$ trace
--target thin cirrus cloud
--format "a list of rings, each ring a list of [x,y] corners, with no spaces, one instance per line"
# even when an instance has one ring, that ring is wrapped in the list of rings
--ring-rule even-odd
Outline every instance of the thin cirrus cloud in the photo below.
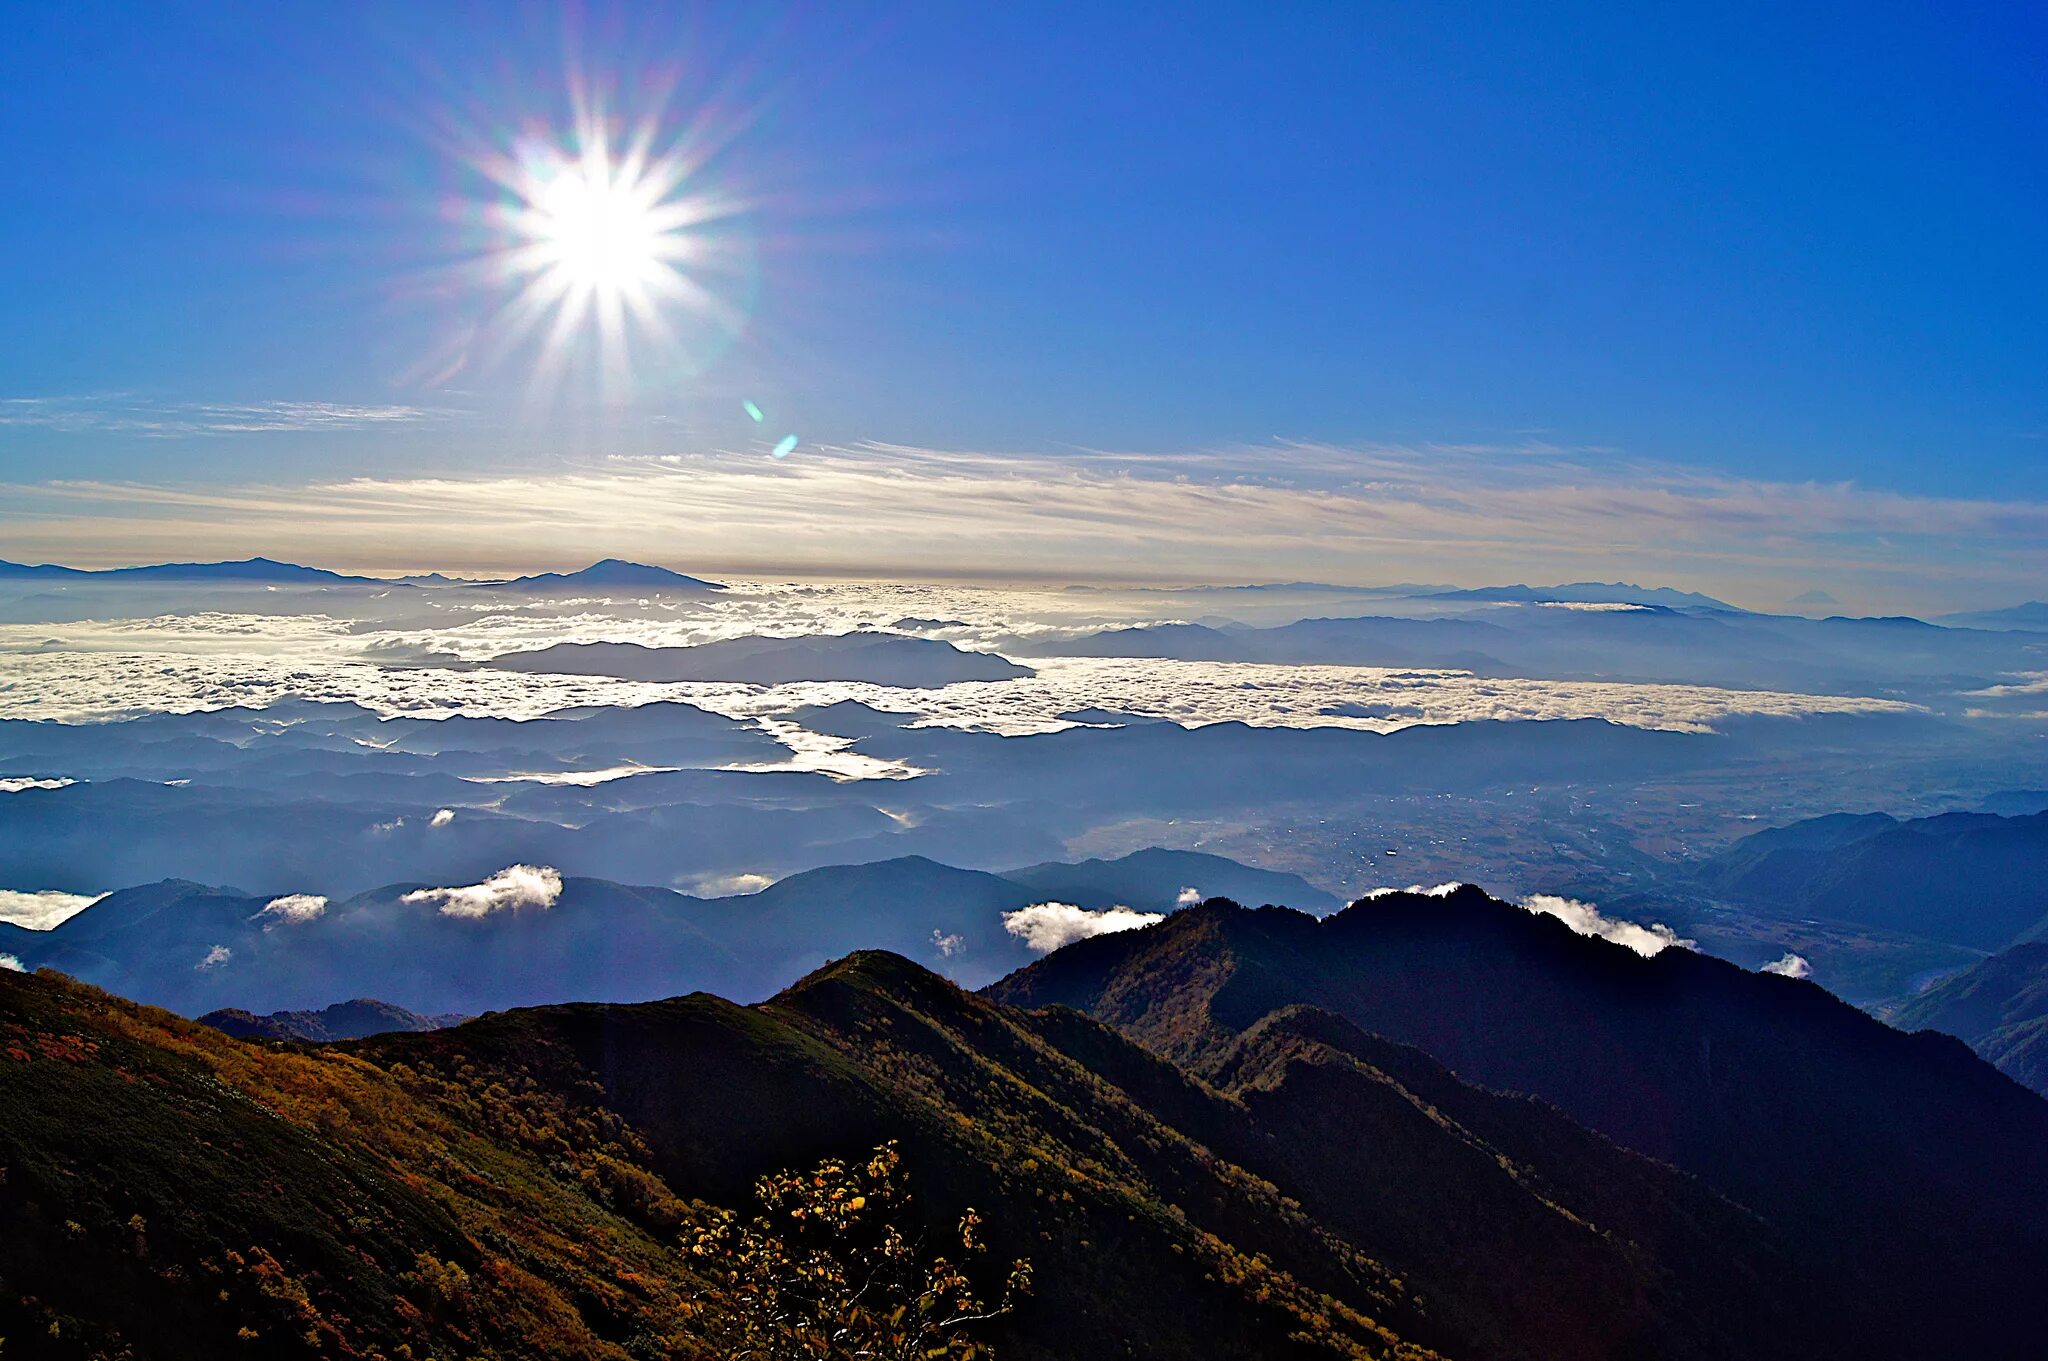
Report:
[[[1010,454],[869,445],[818,448],[784,462],[736,453],[609,458],[536,473],[364,477],[300,485],[180,486],[74,480],[0,486],[14,538],[39,555],[68,560],[274,550],[283,542],[329,566],[409,568],[430,561],[459,569],[520,570],[504,549],[544,523],[551,555],[673,557],[677,525],[691,526],[691,569],[1038,579],[1048,574],[1108,580],[1439,579],[1466,582],[1647,574],[1775,603],[1821,578],[1916,608],[2003,596],[2036,575],[2048,550],[2048,503],[1920,496],[1849,484],[1763,482],[1558,445],[1266,446],[1180,454]]]
[[[123,393],[77,396],[0,398],[0,426],[28,427],[61,432],[110,432],[162,438],[304,431],[351,431],[438,419],[446,413],[410,405],[351,404],[320,401],[274,401],[247,403],[164,403]]]

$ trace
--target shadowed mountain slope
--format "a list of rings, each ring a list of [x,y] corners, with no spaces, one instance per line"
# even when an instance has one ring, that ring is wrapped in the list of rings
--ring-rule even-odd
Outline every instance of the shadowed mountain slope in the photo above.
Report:
[[[2048,1106],[1943,1036],[1898,1034],[1809,984],[1755,973],[1674,948],[1649,959],[1465,889],[1443,898],[1401,893],[1363,902],[1321,922],[1298,912],[1210,903],[1147,930],[1079,942],[993,987],[989,995],[1019,1006],[1068,1005],[1115,1025],[1161,1054],[1221,1080],[1247,1035],[1287,1007],[1316,1007],[1373,1034],[1423,1049],[1470,1083],[1539,1096],[1622,1144],[1690,1171],[1775,1225],[1810,1270],[1843,1283],[1876,1348],[1908,1340],[1991,1355],[2029,1356],[2039,1339],[2008,1312],[2048,1264],[2048,1178],[2037,1152],[2048,1138]]]
[[[2011,947],[1940,983],[1896,1009],[1888,1018],[1900,1028],[1939,1030],[1965,1040],[1982,1057],[2033,1090],[2048,1097],[2048,943],[2030,942]]]
[[[0,975],[0,1192],[11,1228],[0,1248],[0,1325],[32,1357],[142,1344],[151,1356],[216,1356],[239,1332],[274,1355],[444,1354],[533,1357],[693,1356],[681,1301],[699,1291],[672,1242],[710,1204],[740,1205],[754,1176],[898,1139],[930,1225],[978,1206],[995,1259],[1027,1254],[1038,1266],[1038,1292],[993,1338],[1010,1359],[1164,1356],[1357,1357],[1787,1357],[1829,1355],[1806,1312],[1815,1302],[1767,1228],[1684,1176],[1620,1150],[1536,1104],[1465,1088],[1424,1057],[1312,1018],[1279,1018],[1243,1045],[1235,1092],[1209,1086],[1075,1012],[1026,1014],[971,996],[899,957],[864,953],[753,1009],[703,995],[632,1006],[577,1005],[497,1014],[450,1030],[388,1036],[335,1049],[260,1048],[48,975]]]

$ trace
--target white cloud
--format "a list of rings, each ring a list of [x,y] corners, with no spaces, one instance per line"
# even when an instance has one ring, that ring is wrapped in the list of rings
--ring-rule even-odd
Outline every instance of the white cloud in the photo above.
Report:
[[[1048,901],[1003,913],[1005,930],[1023,941],[1032,950],[1044,953],[1089,937],[1146,927],[1164,920],[1165,914],[1137,911],[1120,905],[1095,912],[1072,904]]]
[[[1788,951],[1781,959],[1762,965],[1761,972],[1799,979],[1810,978],[1812,971],[1809,962],[1802,956]]]
[[[83,895],[51,891],[30,891],[0,890],[0,922],[7,922],[33,930],[49,930],[98,901],[106,895]]]
[[[966,948],[966,942],[962,935],[955,933],[946,933],[941,929],[935,928],[932,933],[932,942],[942,957],[950,959],[962,954]]]
[[[700,876],[689,884],[690,891],[698,896],[717,897],[742,895],[756,893],[772,885],[775,881],[774,877],[766,874],[746,872],[744,873],[720,874]]]
[[[251,919],[262,923],[266,931],[281,925],[298,925],[316,920],[325,914],[329,899],[322,895],[294,894],[273,898]]]
[[[1202,893],[1196,888],[1191,886],[1182,888],[1176,898],[1176,907],[1185,908],[1198,905],[1203,901]]]
[[[10,954],[0,954],[0,970],[19,972],[25,972],[24,967],[18,957]]]
[[[0,793],[16,793],[28,790],[47,790],[63,788],[78,782],[69,778],[5,777],[0,779]]]
[[[194,966],[196,971],[211,971],[224,966],[231,960],[233,951],[224,945],[213,945],[203,958]]]
[[[1555,895],[1535,894],[1524,898],[1520,904],[1525,910],[1558,918],[1578,934],[1597,937],[1625,946],[1646,957],[1653,956],[1669,947],[1692,948],[1697,942],[1679,936],[1661,923],[1645,925],[1606,917],[1592,904]]]
[[[563,890],[563,878],[557,869],[520,864],[508,867],[472,886],[422,889],[404,894],[404,903],[438,903],[440,915],[462,919],[479,920],[498,912],[530,907],[546,909],[554,905]]]
[[[1379,887],[1366,891],[1361,897],[1368,900],[1380,898],[1402,893],[1422,896],[1442,898],[1446,897],[1465,885],[1459,881],[1451,881],[1431,886],[1416,884],[1410,885],[1404,888],[1388,887]]]
[[[450,824],[455,818],[454,810],[443,808],[434,813],[430,821],[430,826],[436,828],[443,827]]]

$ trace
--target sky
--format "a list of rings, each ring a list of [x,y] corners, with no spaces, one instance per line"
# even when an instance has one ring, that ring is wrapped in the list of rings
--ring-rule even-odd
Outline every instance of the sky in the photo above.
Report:
[[[93,565],[258,553],[362,570],[555,568],[614,553],[688,569],[1136,580],[1657,580],[1768,607],[1815,588],[1868,610],[1997,606],[2036,594],[2048,547],[2048,20],[2030,6],[1194,5],[393,6],[90,4],[10,6],[0,30],[0,557]],[[561,183],[620,162],[645,134],[654,211],[621,222],[632,278],[565,256]],[[606,297],[638,322],[607,339]]]

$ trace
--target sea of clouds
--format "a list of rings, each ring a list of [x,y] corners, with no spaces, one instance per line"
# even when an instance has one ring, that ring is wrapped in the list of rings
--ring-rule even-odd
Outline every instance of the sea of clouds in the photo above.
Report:
[[[914,690],[840,681],[760,687],[703,683],[666,684],[469,669],[464,664],[562,642],[627,641],[670,647],[754,634],[835,633],[916,619],[918,632],[972,649],[999,650],[1159,617],[1160,601],[1145,596],[946,587],[737,583],[728,593],[653,602],[475,600],[459,592],[421,591],[389,605],[402,619],[291,612],[279,596],[279,613],[200,613],[0,626],[0,717],[88,721],[144,712],[264,705],[288,698],[355,701],[385,714],[530,716],[575,705],[629,705],[676,698],[737,717],[768,721],[800,765],[828,769],[845,742],[801,729],[783,717],[802,707],[853,700],[925,723],[1009,733],[1046,732],[1069,726],[1066,713],[1096,708],[1193,724],[1236,721],[1258,725],[1376,729],[1479,720],[1602,718],[1642,727],[1700,732],[1731,716],[1907,712],[1912,707],[1892,700],[1676,685],[1481,677],[1455,670],[1167,661],[1148,659],[1026,657],[1036,676]],[[848,775],[904,774],[839,757]]]

